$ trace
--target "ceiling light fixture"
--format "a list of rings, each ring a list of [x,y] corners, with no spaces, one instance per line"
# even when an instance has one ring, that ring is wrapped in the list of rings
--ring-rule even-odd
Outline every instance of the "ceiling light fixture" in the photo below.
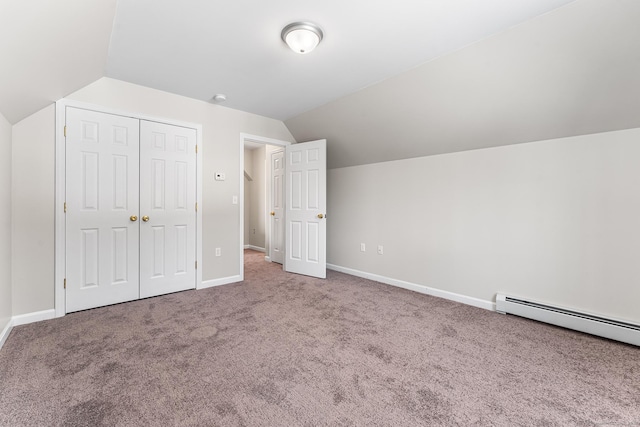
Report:
[[[288,25],[282,30],[281,37],[284,42],[296,53],[305,54],[311,52],[320,42],[323,38],[323,32],[318,26],[312,23],[304,22],[295,22]]]

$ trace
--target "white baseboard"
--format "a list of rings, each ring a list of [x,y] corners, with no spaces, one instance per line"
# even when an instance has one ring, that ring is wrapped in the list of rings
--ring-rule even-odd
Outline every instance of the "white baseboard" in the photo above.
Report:
[[[14,316],[12,317],[13,326],[17,326],[31,323],[46,320],[55,319],[55,312],[54,308],[49,310],[46,310]]]
[[[12,329],[13,325],[13,321],[10,317],[7,324],[4,328],[0,334],[0,348],[1,350],[10,333]]]
[[[0,334],[0,350],[8,338],[14,326],[26,325],[28,323],[38,322],[42,320],[47,320],[52,319],[56,317],[56,311],[53,309],[49,310],[45,310],[39,311],[32,313],[21,314],[17,316],[13,316],[9,321]]]
[[[244,249],[249,249],[254,250],[256,251],[265,253],[267,249],[251,245],[244,245]]]
[[[495,311],[495,302],[483,300],[477,298],[455,293],[404,281],[361,271],[345,267],[330,264],[326,264],[328,269],[363,278],[406,289],[421,293],[446,299],[469,305],[488,310]]]
[[[214,279],[203,281],[201,285],[198,289],[204,289],[212,287],[225,285],[227,284],[236,283],[242,281],[242,277],[240,275],[237,275],[218,279]]]

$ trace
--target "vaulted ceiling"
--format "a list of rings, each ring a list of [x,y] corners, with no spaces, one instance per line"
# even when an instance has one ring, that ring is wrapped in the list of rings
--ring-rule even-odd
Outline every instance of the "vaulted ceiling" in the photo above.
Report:
[[[362,0],[310,2],[295,0],[239,0],[231,2],[220,0],[65,0],[63,7],[57,0],[2,0],[0,10],[0,112],[13,123],[101,77],[106,76],[206,101],[219,92],[227,95],[225,106],[285,121],[297,141],[328,138],[330,168],[640,126],[640,2],[634,0]],[[296,20],[310,20],[322,26],[326,39],[309,55],[295,55],[279,40],[282,27]]]

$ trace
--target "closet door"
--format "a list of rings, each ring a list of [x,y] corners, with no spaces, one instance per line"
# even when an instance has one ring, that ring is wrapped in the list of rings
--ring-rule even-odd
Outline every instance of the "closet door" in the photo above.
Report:
[[[196,130],[142,120],[140,125],[140,213],[142,222],[140,224],[140,298],[195,288],[196,274]]]
[[[138,199],[139,195],[138,167],[139,159],[139,121],[131,118],[68,107],[66,113],[66,311],[70,312],[137,299],[139,295],[138,261],[139,245]]]

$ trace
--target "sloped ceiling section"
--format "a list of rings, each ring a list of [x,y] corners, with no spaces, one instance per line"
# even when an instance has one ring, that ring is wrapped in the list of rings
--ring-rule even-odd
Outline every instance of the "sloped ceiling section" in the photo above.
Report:
[[[8,1],[2,0],[0,4],[0,106],[0,111],[12,124],[74,91],[102,77],[104,73],[117,0],[88,1],[84,0],[46,0]]]
[[[409,71],[285,121],[297,142],[328,138],[328,167],[334,168],[511,144],[636,127],[640,125],[640,0],[580,0],[448,55],[424,64]]]
[[[334,0],[312,1],[288,0],[180,0],[120,0],[111,45],[106,76],[206,101],[218,92],[228,95],[224,106],[280,120],[287,119],[407,70],[417,65],[564,5],[574,0]],[[299,20],[311,20],[323,28],[325,36],[319,47],[310,55],[295,55],[279,38],[284,25]]]

